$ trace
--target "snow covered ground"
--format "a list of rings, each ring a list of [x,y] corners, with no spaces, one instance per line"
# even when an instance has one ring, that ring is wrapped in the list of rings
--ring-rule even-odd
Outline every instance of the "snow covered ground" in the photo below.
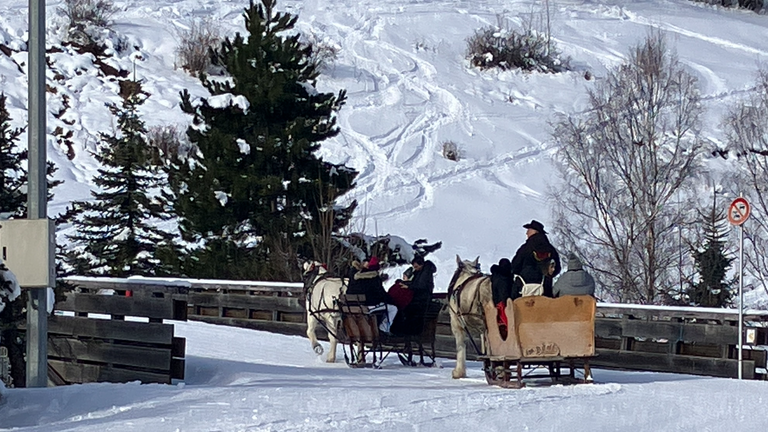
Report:
[[[324,364],[311,350],[307,339],[195,322],[176,322],[176,334],[187,339],[186,381],[173,385],[108,384],[102,383],[39,389],[5,389],[0,404],[0,431],[116,431],[158,432],[313,431],[395,431],[442,432],[475,430],[494,431],[712,431],[764,431],[768,426],[768,419],[763,412],[768,399],[768,385],[764,382],[651,373],[632,373],[596,369],[594,384],[529,388],[513,390],[487,386],[478,362],[468,362],[468,378],[454,381],[450,375],[454,360],[438,359],[443,368],[406,368],[393,358],[380,370],[347,368],[339,351],[337,364]]]
[[[704,127],[714,141],[720,140],[722,111],[753,86],[755,71],[768,54],[768,17],[745,11],[718,8],[685,0],[552,0],[552,36],[576,68],[570,73],[550,75],[474,70],[465,61],[465,40],[481,27],[496,23],[499,16],[515,24],[541,9],[541,3],[525,0],[280,0],[277,8],[299,14],[299,29],[339,48],[339,58],[318,84],[322,91],[348,90],[349,100],[340,115],[341,134],[323,145],[322,155],[330,161],[347,164],[361,171],[357,187],[348,198],[361,201],[355,226],[369,234],[395,234],[411,240],[443,241],[443,248],[430,256],[438,266],[437,287],[447,286],[457,253],[466,259],[479,256],[484,270],[525,241],[523,224],[534,218],[548,225],[549,209],[544,196],[553,178],[549,122],[558,114],[584,110],[586,89],[624,58],[630,46],[640,42],[653,27],[662,31],[685,65],[698,77],[707,111]],[[477,363],[470,363],[469,379],[451,380],[452,359],[441,359],[442,369],[409,369],[393,363],[380,370],[352,370],[341,364],[322,364],[304,339],[191,322],[177,324],[177,333],[187,338],[187,379],[179,385],[93,384],[43,389],[4,390],[0,411],[0,430],[29,431],[420,431],[512,430],[545,431],[764,431],[768,424],[763,408],[768,401],[766,382],[596,370],[593,385],[505,390],[487,386]],[[115,0],[114,28],[131,48],[115,53],[109,64],[135,73],[151,96],[143,109],[149,127],[188,123],[178,106],[180,90],[187,88],[195,96],[206,95],[198,81],[175,67],[178,31],[205,17],[214,20],[226,36],[243,27],[244,0]],[[59,166],[58,177],[67,183],[56,189],[50,215],[61,213],[70,201],[88,198],[97,164],[90,154],[96,148],[98,132],[111,132],[115,125],[104,103],[119,101],[116,81],[99,73],[90,55],[52,53],[49,74],[49,158]],[[0,54],[0,91],[6,94],[15,126],[26,125],[26,64],[27,0],[1,0],[0,5],[0,43],[14,50],[10,57]],[[63,19],[56,11],[63,1],[48,0],[48,45],[61,41]],[[57,127],[72,132],[73,154],[51,136]],[[456,142],[462,157],[457,163],[441,156],[444,141]],[[751,292],[747,305],[767,305],[765,293]],[[734,169],[733,160],[713,163],[720,170]],[[583,79],[587,70],[595,80]]]
[[[698,78],[707,113],[704,124],[706,134],[716,142],[722,138],[720,123],[724,109],[753,86],[755,73],[768,52],[768,17],[747,11],[720,8],[686,0],[550,0],[552,36],[558,47],[572,60],[573,71],[556,75],[476,70],[465,59],[466,39],[480,28],[501,22],[514,28],[527,19],[541,19],[544,1],[524,0],[278,0],[278,9],[299,15],[298,30],[339,49],[338,58],[317,83],[321,91],[347,90],[349,98],[339,117],[340,135],[322,145],[321,155],[332,162],[345,163],[360,171],[358,186],[347,198],[360,200],[353,229],[371,234],[394,234],[412,241],[426,237],[430,242],[443,241],[443,247],[431,257],[438,266],[437,286],[447,286],[456,254],[466,258],[479,257],[485,271],[502,256],[510,256],[525,239],[523,224],[534,218],[548,224],[550,213],[545,194],[555,176],[549,158],[554,149],[549,124],[557,115],[577,112],[585,108],[586,90],[624,59],[630,47],[641,42],[653,28],[661,31],[686,66]],[[193,96],[207,95],[199,81],[178,68],[175,50],[182,31],[206,18],[218,25],[223,36],[242,31],[244,0],[114,0],[113,28],[127,49],[113,52],[107,64],[134,73],[151,95],[142,110],[148,127],[176,125],[182,130],[189,120],[179,109],[179,91],[187,87]],[[119,101],[117,80],[100,72],[91,55],[65,51],[50,54],[48,106],[49,158],[59,166],[58,176],[67,183],[56,189],[50,215],[61,213],[71,200],[88,199],[97,164],[90,153],[96,149],[99,132],[111,132],[116,125],[104,103]],[[14,124],[22,127],[26,121],[26,43],[28,0],[0,1],[0,43],[14,50],[10,58],[0,54],[0,92],[6,93]],[[63,0],[48,0],[48,45],[61,43],[66,21],[59,11]],[[462,160],[455,162],[442,158],[442,145],[449,140],[458,146]],[[56,128],[72,132],[73,152],[52,137]],[[732,160],[712,162],[719,169],[735,169]],[[588,70],[595,79],[584,80]]]

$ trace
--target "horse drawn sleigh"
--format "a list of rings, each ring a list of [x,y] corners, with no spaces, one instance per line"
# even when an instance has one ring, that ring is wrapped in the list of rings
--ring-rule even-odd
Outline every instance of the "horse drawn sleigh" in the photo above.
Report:
[[[541,384],[543,378],[554,384],[568,384],[587,383],[592,380],[589,362],[595,355],[594,335],[596,302],[593,296],[566,296],[554,299],[542,296],[528,296],[506,301],[507,326],[502,329],[497,320],[497,310],[492,300],[490,276],[480,273],[478,259],[467,261],[457,256],[457,268],[449,285],[447,306],[450,314],[452,332],[456,342],[456,365],[452,372],[453,379],[466,377],[466,338],[468,337],[483,365],[483,370],[488,384],[509,388],[520,388],[534,382]],[[342,342],[345,347],[344,357],[349,365],[355,367],[371,366],[380,367],[384,359],[391,353],[395,353],[404,365],[433,365],[435,360],[434,347],[437,319],[444,303],[433,300],[424,311],[422,325],[419,330],[408,334],[388,334],[378,331],[378,314],[366,307],[364,296],[344,295],[344,280],[316,275],[311,277],[312,282],[307,300],[308,320],[307,334],[316,352],[323,353],[314,333],[319,325],[328,331],[330,346],[327,362],[335,362],[337,342]],[[480,345],[471,335],[481,335]]]
[[[449,286],[449,307],[452,331],[456,340],[457,362],[452,374],[455,379],[466,376],[466,355],[465,336],[469,336],[483,366],[486,379],[489,384],[510,388],[520,388],[531,382],[541,383],[542,378],[553,384],[574,384],[591,382],[590,359],[595,356],[594,336],[596,300],[590,295],[566,296],[554,299],[542,296],[530,296],[507,300],[505,309],[507,320],[507,326],[501,326],[497,320],[497,310],[492,300],[490,277],[479,272],[478,260],[464,262],[457,256],[458,267]],[[472,338],[472,334],[480,334],[482,339],[479,347]]]
[[[337,337],[344,346],[344,357],[348,365],[354,367],[380,367],[384,360],[392,353],[396,354],[402,364],[408,366],[433,366],[435,362],[435,339],[438,315],[443,306],[441,302],[433,300],[416,313],[408,326],[401,325],[397,317],[391,327],[391,332],[380,331],[379,326],[386,317],[384,311],[368,308],[364,295],[341,295],[337,302],[341,313],[337,328]]]
[[[380,331],[379,326],[386,317],[386,309],[368,307],[365,294],[346,294],[347,283],[346,279],[328,276],[320,266],[312,263],[305,268],[305,279],[307,322],[307,335],[316,353],[321,355],[324,351],[317,339],[317,331],[320,326],[327,331],[330,347],[326,362],[335,362],[338,342],[342,344],[345,361],[351,367],[381,367],[383,362],[393,352],[404,366],[433,366],[435,362],[435,339],[438,315],[445,304],[436,300],[432,300],[421,306],[411,308],[407,319],[400,320],[407,315],[398,313],[391,327],[391,332]]]

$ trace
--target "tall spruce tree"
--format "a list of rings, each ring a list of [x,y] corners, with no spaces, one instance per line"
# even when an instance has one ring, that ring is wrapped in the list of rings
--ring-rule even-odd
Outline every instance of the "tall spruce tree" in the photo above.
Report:
[[[730,305],[733,296],[732,289],[733,282],[726,277],[734,258],[728,256],[725,249],[728,227],[728,222],[722,209],[718,208],[715,194],[712,207],[708,213],[703,214],[704,242],[703,248],[693,251],[695,266],[699,276],[698,281],[691,283],[688,290],[689,301],[695,305],[705,307],[725,307]]]
[[[11,128],[10,122],[11,118],[6,106],[7,97],[0,93],[0,215],[5,216],[0,218],[21,217],[25,214],[27,197],[26,193],[21,187],[27,183],[27,173],[22,164],[26,165],[27,151],[20,151],[17,146],[18,137],[24,130]]]
[[[16,129],[11,127],[11,118],[6,104],[8,99],[4,94],[0,94],[0,219],[11,218],[26,218],[27,212],[27,197],[26,188],[28,180],[26,167],[27,163],[27,150],[18,148],[18,140],[24,129]],[[26,291],[22,291],[22,295],[7,303],[0,313],[0,345],[8,348],[12,382],[14,386],[25,386],[25,333],[19,330],[19,326],[25,321]],[[47,163],[47,182],[49,192],[62,181],[52,180],[52,176],[56,169],[52,163]],[[4,280],[0,271],[0,285],[6,285],[10,282]],[[48,192],[48,200],[52,198],[53,194]]]
[[[162,230],[155,225],[160,222],[171,218],[156,190],[161,186],[163,178],[161,174],[149,168],[150,148],[147,143],[145,124],[138,111],[148,96],[141,91],[140,83],[133,81],[123,81],[121,85],[123,97],[122,107],[111,105],[110,109],[117,119],[119,133],[113,135],[101,134],[103,145],[95,157],[102,165],[93,181],[101,190],[92,192],[93,200],[73,203],[73,224],[77,232],[69,237],[74,246],[66,255],[67,262],[79,274],[124,277],[132,275],[165,275],[171,271],[161,258],[163,252],[173,249],[173,235]]]
[[[11,128],[11,119],[6,104],[7,99],[4,94],[0,94],[0,219],[11,217],[21,217],[25,214],[27,197],[21,187],[26,184],[27,174],[22,164],[26,164],[26,151],[19,151],[17,145],[18,137],[24,130]],[[0,345],[8,349],[11,366],[11,381],[17,385],[23,385],[25,375],[24,344],[19,342],[20,333],[17,326],[24,320],[23,308],[24,304],[23,299],[9,301],[5,298],[5,306],[0,313]],[[0,290],[9,288],[10,282],[3,279],[3,272],[0,271]]]
[[[226,71],[227,78],[210,79],[201,74],[201,80],[212,96],[194,102],[186,91],[182,93],[182,109],[193,116],[193,124],[187,132],[196,149],[185,162],[173,165],[168,172],[175,199],[174,205],[185,240],[206,246],[197,250],[186,268],[188,274],[203,277],[295,280],[299,277],[297,256],[312,256],[312,234],[324,232],[322,224],[330,222],[332,231],[347,225],[355,202],[343,209],[335,205],[336,198],[352,188],[357,172],[344,166],[325,162],[315,154],[321,142],[337,134],[336,115],[347,97],[342,89],[338,94],[317,92],[315,85],[320,72],[312,59],[312,46],[302,43],[293,28],[298,17],[275,11],[275,0],[263,0],[256,6],[252,1],[244,13],[247,38],[238,34],[232,39],[227,38],[212,54],[212,63]],[[334,216],[327,218],[329,208]]]

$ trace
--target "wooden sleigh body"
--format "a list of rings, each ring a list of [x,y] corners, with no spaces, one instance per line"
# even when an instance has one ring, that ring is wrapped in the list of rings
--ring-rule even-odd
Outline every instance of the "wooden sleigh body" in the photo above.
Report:
[[[596,302],[592,296],[579,296],[566,296],[555,299],[541,296],[530,296],[508,301],[505,309],[509,327],[505,329],[497,323],[497,309],[490,302],[483,305],[486,324],[486,332],[484,340],[484,355],[480,356],[488,384],[511,388],[519,388],[546,377],[553,384],[570,384],[591,382],[590,359],[595,356],[594,337]],[[581,368],[581,377],[576,376]]]
[[[371,312],[365,304],[365,295],[341,295],[337,302],[341,315],[337,330],[337,338],[344,346],[344,354],[346,363],[351,367],[380,367],[384,359],[391,353],[395,353],[402,364],[409,366],[433,366],[435,359],[435,337],[439,312],[442,308],[442,303],[434,300],[428,305],[421,318],[423,320],[420,330],[412,334],[393,334],[380,331],[378,326],[382,317],[381,312]]]

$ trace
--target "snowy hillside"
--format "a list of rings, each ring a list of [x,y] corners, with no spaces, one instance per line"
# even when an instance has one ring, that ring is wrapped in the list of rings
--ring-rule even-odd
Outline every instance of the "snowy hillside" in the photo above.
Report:
[[[479,256],[485,270],[500,257],[510,255],[525,239],[522,225],[534,218],[548,224],[550,210],[544,196],[554,176],[549,157],[553,151],[549,123],[558,114],[584,110],[586,90],[622,61],[630,46],[639,43],[653,27],[662,31],[683,62],[699,80],[707,110],[705,127],[714,142],[721,138],[720,123],[724,109],[753,84],[757,68],[768,52],[768,17],[747,11],[718,8],[684,0],[630,1],[552,0],[552,36],[565,55],[570,56],[574,71],[555,75],[475,70],[465,60],[466,39],[481,27],[502,21],[514,26],[541,12],[542,2],[498,0],[463,1],[431,0],[280,0],[278,8],[299,15],[299,30],[339,49],[339,56],[318,84],[322,91],[348,90],[349,100],[340,115],[341,134],[322,145],[323,158],[359,169],[358,185],[348,198],[360,201],[355,226],[371,234],[393,233],[412,240],[443,241],[443,247],[434,254],[439,288],[448,284],[456,253],[468,259]],[[148,126],[177,125],[181,131],[189,121],[179,108],[179,90],[188,89],[194,97],[207,94],[197,80],[176,67],[179,33],[205,18],[214,21],[228,37],[243,29],[244,0],[115,0],[113,49],[104,64],[144,81],[144,89],[152,95],[142,109]],[[49,158],[59,167],[58,177],[65,181],[49,209],[51,216],[62,212],[70,200],[88,198],[96,163],[92,156],[99,132],[112,132],[115,124],[105,104],[119,101],[117,79],[90,54],[79,54],[61,44],[65,20],[57,10],[63,2],[48,1],[48,46],[58,48],[50,53],[48,108]],[[0,6],[0,91],[6,94],[15,124],[22,127],[26,121],[26,64],[27,0],[4,0]],[[457,143],[461,157],[457,163],[440,154],[446,141]],[[725,162],[719,162],[720,169],[730,169]],[[594,79],[584,79],[588,70]]]

